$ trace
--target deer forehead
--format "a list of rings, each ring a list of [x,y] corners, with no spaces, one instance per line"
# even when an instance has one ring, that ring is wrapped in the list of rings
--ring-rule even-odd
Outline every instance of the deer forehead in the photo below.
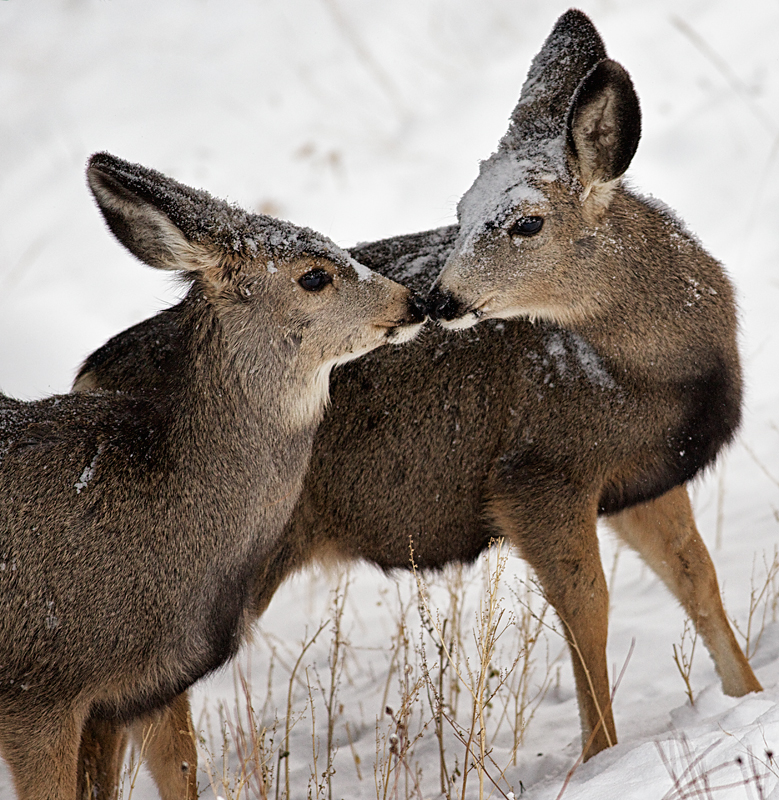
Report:
[[[501,226],[523,214],[537,213],[549,205],[547,186],[564,178],[563,144],[561,139],[549,142],[542,151],[533,155],[500,151],[482,163],[477,179],[458,204],[458,216],[461,230],[471,244],[486,230]]]
[[[298,269],[325,268],[338,273],[343,278],[355,278],[361,281],[370,280],[373,275],[372,271],[357,262],[345,251],[325,236],[310,229],[264,215],[246,215],[239,225],[224,224],[214,239],[227,258],[242,258],[257,264],[257,271],[272,274]]]
[[[308,235],[302,239],[296,238],[292,240],[288,238],[272,239],[265,251],[268,272],[272,273],[281,265],[300,270],[323,268],[333,272],[344,280],[370,281],[375,274],[368,268],[354,260],[349,254],[327,238],[319,235],[310,235],[314,232],[304,229]]]
[[[246,237],[242,244],[242,254],[237,256],[229,251],[221,250],[214,261],[225,266],[228,274],[233,274],[238,282],[252,284],[259,280],[272,279],[291,280],[294,284],[306,273],[322,269],[341,282],[357,284],[373,280],[377,276],[370,269],[357,262],[347,253],[334,245],[305,248],[291,248],[285,243],[276,247],[268,246],[267,242],[260,241]]]
[[[378,277],[372,270],[348,257],[336,260],[319,254],[312,254],[304,253],[293,256],[283,254],[267,255],[256,261],[255,271],[257,275],[282,276],[296,283],[300,277],[306,273],[317,270],[325,270],[340,283],[359,284],[371,281]]]

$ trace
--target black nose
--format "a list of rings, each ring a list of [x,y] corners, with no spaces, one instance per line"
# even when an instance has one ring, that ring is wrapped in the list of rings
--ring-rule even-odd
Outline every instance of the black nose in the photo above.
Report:
[[[418,294],[412,293],[409,298],[408,307],[410,317],[410,321],[416,323],[425,321],[429,313],[428,305],[425,299]]]
[[[439,287],[435,287],[429,292],[427,300],[428,312],[432,319],[450,321],[461,315],[461,309],[459,301],[452,295],[441,291]]]

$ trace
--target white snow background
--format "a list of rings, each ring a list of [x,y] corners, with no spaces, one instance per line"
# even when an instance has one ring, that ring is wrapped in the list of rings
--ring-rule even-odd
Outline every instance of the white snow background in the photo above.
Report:
[[[321,231],[342,245],[451,224],[456,203],[503,134],[531,60],[567,4],[558,0],[254,0],[48,0],[0,0],[0,385],[7,394],[28,399],[68,390],[80,361],[113,334],[176,300],[173,282],[134,261],[107,232],[84,184],[84,165],[91,152],[105,150],[252,209],[270,212]],[[765,0],[587,0],[579,5],[593,18],[612,56],[629,70],[643,106],[643,136],[628,175],[634,186],[672,206],[728,270],[738,289],[747,391],[744,425],[738,440],[714,470],[693,486],[697,520],[715,561],[729,614],[745,623],[753,574],[758,584],[764,556],[771,560],[779,531],[779,372],[776,357],[779,332],[779,4]],[[697,796],[674,784],[658,753],[657,740],[681,772],[704,752],[698,771],[731,764],[712,775],[710,796],[718,798],[779,797],[777,766],[757,765],[765,777],[760,789],[743,785],[734,757],[760,757],[779,746],[779,627],[769,625],[752,662],[766,692],[741,699],[723,697],[709,657],[700,646],[691,676],[697,702],[691,707],[671,655],[684,627],[683,614],[655,576],[626,551],[619,558],[612,596],[609,657],[618,673],[635,641],[614,705],[620,744],[574,772],[564,798],[651,798]],[[377,676],[344,682],[340,701],[363,721],[366,733],[353,744],[362,761],[363,780],[357,779],[350,747],[341,740],[333,786],[338,797],[374,797],[375,722],[394,622],[384,601],[393,583],[364,565],[353,570],[345,633],[360,655],[351,668],[375,670]],[[563,662],[559,689],[544,700],[508,780],[518,796],[521,782],[529,798],[555,798],[578,752],[579,724],[569,663]],[[305,573],[282,587],[262,621],[262,629],[295,647],[329,615],[330,578]],[[236,701],[229,667],[194,689],[195,712]],[[250,655],[256,707],[264,704],[268,665],[265,640],[258,634]],[[428,797],[437,787],[436,747],[431,741],[418,751],[430,756]],[[277,664],[274,676],[278,713],[283,716],[287,677]],[[138,800],[157,796],[144,777],[131,795]],[[8,772],[0,764],[0,797],[13,797]],[[611,564],[614,546],[604,530],[604,563]],[[299,737],[310,751],[310,729],[301,721]],[[310,654],[323,665],[328,653],[324,645]],[[307,776],[300,773],[295,794],[304,796]],[[524,565],[512,558],[511,569],[523,575]]]

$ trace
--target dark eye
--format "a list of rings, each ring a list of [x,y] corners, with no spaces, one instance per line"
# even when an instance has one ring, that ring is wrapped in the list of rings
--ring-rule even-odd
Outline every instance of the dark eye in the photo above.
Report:
[[[306,291],[316,292],[321,290],[326,286],[332,282],[332,276],[324,269],[318,268],[305,273],[298,281],[299,285]]]
[[[510,235],[527,237],[537,234],[542,229],[544,221],[542,217],[535,216],[521,217],[509,230]]]

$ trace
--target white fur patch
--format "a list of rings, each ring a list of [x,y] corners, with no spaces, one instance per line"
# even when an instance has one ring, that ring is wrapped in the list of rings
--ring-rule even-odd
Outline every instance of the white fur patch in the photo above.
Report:
[[[406,343],[414,339],[418,334],[424,325],[426,323],[422,322],[417,324],[400,326],[393,329],[388,336],[387,339],[389,343],[398,345]]]
[[[303,392],[300,399],[299,413],[303,421],[317,420],[329,403],[329,386],[330,374],[335,367],[353,360],[375,349],[375,347],[366,347],[356,351],[332,358],[320,365],[314,372],[307,391]]]
[[[384,341],[378,340],[373,344],[328,360],[319,366],[315,371],[309,386],[310,390],[301,394],[299,411],[302,420],[316,419],[324,410],[329,402],[329,381],[332,370],[336,367],[354,360],[370,352],[385,343],[398,344],[403,344],[415,338],[423,326],[425,322],[416,324],[400,326],[391,330]]]
[[[580,201],[582,204],[585,217],[590,224],[596,224],[601,221],[611,203],[615,192],[621,181],[621,177],[612,181],[606,182],[595,181],[587,186],[582,192],[580,196]]]

